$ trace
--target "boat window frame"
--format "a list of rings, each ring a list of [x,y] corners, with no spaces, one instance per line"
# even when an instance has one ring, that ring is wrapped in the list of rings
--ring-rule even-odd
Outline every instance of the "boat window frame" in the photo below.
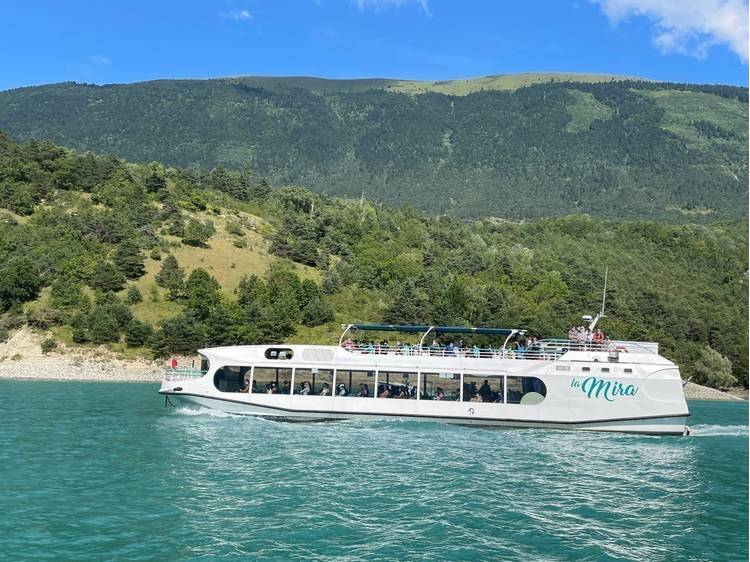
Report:
[[[294,355],[293,349],[289,348],[269,347],[264,350],[264,356],[266,360],[275,361],[280,360],[284,360],[284,361],[293,359]],[[276,352],[276,356],[272,356],[274,351]],[[284,355],[280,356],[283,351]]]
[[[398,367],[394,369],[388,368],[382,370],[379,368],[374,369],[375,373],[374,390],[374,395],[376,398],[380,398],[378,390],[382,380],[380,378],[381,372],[397,374],[408,374],[410,381],[412,374],[416,376],[417,384],[420,380],[420,372],[417,368],[412,370],[407,368],[402,369]],[[418,385],[416,387],[416,399],[418,399],[420,389]],[[399,387],[403,385],[403,377],[398,385]],[[388,380],[384,384],[393,385]],[[393,399],[397,397],[392,396],[387,399]],[[411,400],[412,398],[408,396],[407,400]]]
[[[279,370],[290,370],[291,372],[290,384],[291,388],[291,392],[293,392],[294,386],[293,387],[294,367],[292,366],[285,366],[283,367],[279,366],[253,365],[251,371],[250,387],[248,393],[249,394],[267,394],[267,392],[261,391],[253,392],[253,385],[255,381],[256,373],[256,369],[267,369],[276,371],[276,382],[277,388],[282,388],[279,385]],[[278,393],[279,396],[290,396],[291,394],[287,394],[283,393]]]

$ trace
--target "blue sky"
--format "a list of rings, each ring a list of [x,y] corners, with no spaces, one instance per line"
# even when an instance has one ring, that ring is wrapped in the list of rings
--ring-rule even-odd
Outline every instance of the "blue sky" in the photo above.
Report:
[[[237,75],[308,75],[334,78],[379,77],[422,79],[448,79],[494,74],[540,71],[588,72],[630,75],[660,80],[748,85],[747,47],[747,0],[542,0],[538,1],[360,0],[97,0],[2,0],[0,7],[0,89],[64,81],[116,83],[166,78],[215,77]]]

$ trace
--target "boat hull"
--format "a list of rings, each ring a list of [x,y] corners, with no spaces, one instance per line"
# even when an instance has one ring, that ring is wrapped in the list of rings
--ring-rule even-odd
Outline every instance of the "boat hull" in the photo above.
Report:
[[[488,417],[475,415],[473,403],[455,403],[467,409],[464,415],[436,414],[412,411],[393,412],[377,411],[350,411],[339,408],[333,409],[318,408],[314,409],[304,409],[286,404],[264,404],[248,400],[237,400],[180,392],[175,393],[162,391],[162,394],[179,399],[183,403],[191,407],[202,407],[234,415],[250,415],[283,421],[308,422],[355,419],[397,419],[411,421],[429,421],[459,425],[499,428],[535,428],[539,429],[604,431],[656,435],[689,435],[689,429],[686,424],[689,413],[682,414],[574,421],[535,419],[515,419],[511,417]],[[402,401],[406,405],[418,404],[414,401]]]

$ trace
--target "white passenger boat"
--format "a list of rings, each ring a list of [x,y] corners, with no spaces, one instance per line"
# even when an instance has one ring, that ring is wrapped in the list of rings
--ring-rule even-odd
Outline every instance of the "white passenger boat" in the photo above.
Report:
[[[690,433],[685,421],[689,415],[678,366],[659,354],[657,343],[622,341],[591,343],[568,340],[543,340],[522,350],[512,343],[525,332],[517,329],[353,324],[346,326],[338,346],[308,345],[260,345],[221,347],[200,350],[201,370],[167,369],[159,393],[187,403],[231,413],[298,421],[362,418],[393,418],[437,421],[456,424],[501,427],[572,429],[682,435]],[[369,331],[421,333],[420,343],[392,345],[356,344],[345,336]],[[502,336],[502,344],[495,348],[443,346],[431,340],[448,334]]]

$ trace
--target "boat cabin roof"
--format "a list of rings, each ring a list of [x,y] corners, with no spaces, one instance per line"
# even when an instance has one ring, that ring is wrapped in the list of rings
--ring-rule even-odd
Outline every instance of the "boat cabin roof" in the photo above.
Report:
[[[420,333],[433,332],[437,334],[446,333],[469,334],[502,335],[509,335],[513,333],[521,333],[523,330],[503,328],[469,327],[461,326],[441,326],[419,325],[368,324],[350,324],[345,327],[351,330],[374,331],[392,331],[410,333]]]

